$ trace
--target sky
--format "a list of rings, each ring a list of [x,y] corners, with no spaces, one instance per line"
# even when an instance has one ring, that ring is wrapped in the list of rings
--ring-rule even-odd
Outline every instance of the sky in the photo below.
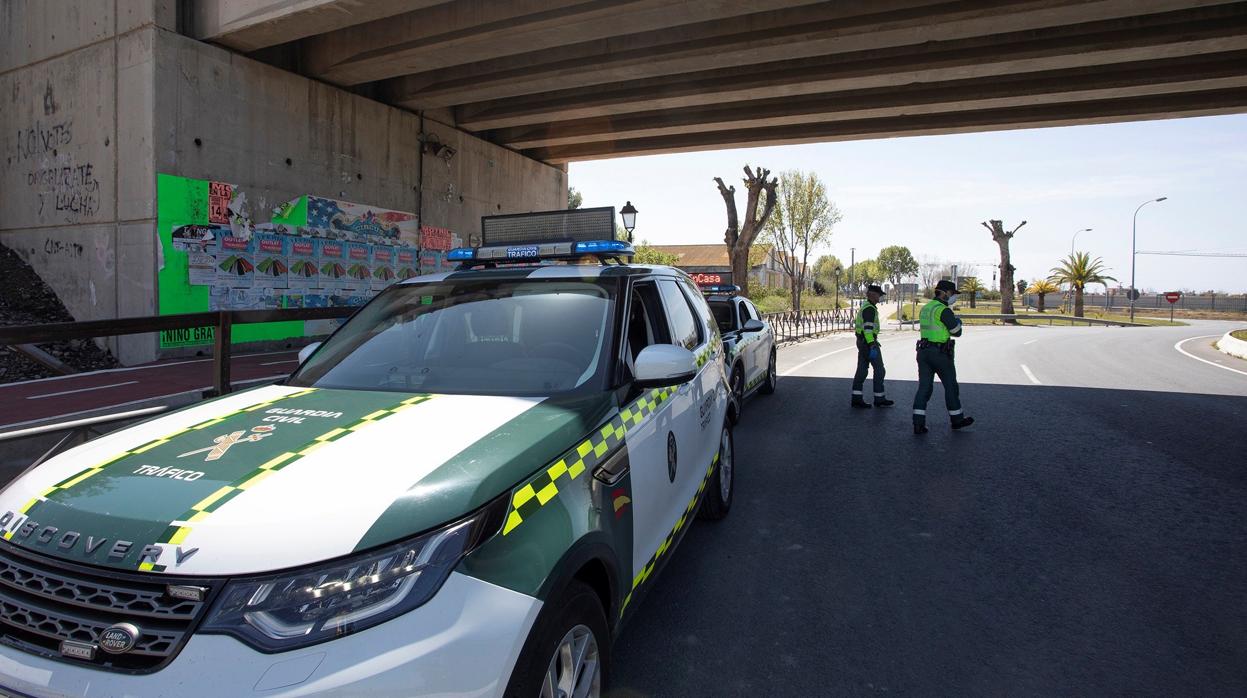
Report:
[[[1075,248],[1103,258],[1111,275],[1129,287],[1132,214],[1140,203],[1166,195],[1167,201],[1147,205],[1138,213],[1138,249],[1145,251],[1190,251],[1247,254],[1247,114],[1115,124],[724,150],[571,163],[568,183],[583,194],[585,206],[623,206],[627,199],[639,210],[634,238],[656,244],[722,243],[726,212],[712,177],[737,185],[738,208],[744,206],[743,166],[749,164],[777,171],[796,169],[817,172],[843,216],[828,245],[810,256],[832,253],[848,264],[852,247],[857,260],[874,257],[882,247],[907,245],[917,259],[978,264],[977,275],[989,286],[999,250],[980,222],[1000,218],[1009,229],[1026,220],[1010,246],[1017,277],[1031,281],[1046,275],[1070,250],[1072,235],[1081,228]],[[1247,292],[1247,258],[1180,257],[1137,255],[1136,284],[1142,290]]]

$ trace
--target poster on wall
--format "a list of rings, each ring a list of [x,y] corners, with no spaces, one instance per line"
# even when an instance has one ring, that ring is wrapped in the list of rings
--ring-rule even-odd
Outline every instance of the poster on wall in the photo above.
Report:
[[[162,247],[158,275],[158,309],[161,314],[200,312],[210,310],[346,306],[359,306],[397,279],[414,277],[420,269],[421,229],[415,214],[304,194],[271,210],[271,222],[253,222],[245,188],[233,183],[194,179],[158,174],[157,228]],[[277,340],[323,332],[327,321],[294,321],[236,326],[233,331],[234,342]],[[161,348],[197,346],[212,343],[212,328],[193,331],[171,331],[160,334]],[[436,229],[428,240],[440,246],[457,238],[446,229]],[[434,256],[432,271],[441,260]]]

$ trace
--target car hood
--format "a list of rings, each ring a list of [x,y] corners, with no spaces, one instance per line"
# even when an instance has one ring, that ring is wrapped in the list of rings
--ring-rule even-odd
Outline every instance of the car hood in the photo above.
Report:
[[[609,416],[614,401],[609,394],[573,399],[419,394],[302,388],[275,385],[231,395],[115,432],[63,453],[22,475],[0,494],[0,535],[11,544],[78,563],[171,574],[238,575],[300,566],[405,538],[464,515],[502,494]]]

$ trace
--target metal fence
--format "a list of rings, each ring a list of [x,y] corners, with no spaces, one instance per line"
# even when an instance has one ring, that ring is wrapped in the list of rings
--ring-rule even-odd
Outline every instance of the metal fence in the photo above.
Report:
[[[1183,294],[1173,308],[1180,310],[1187,310],[1247,313],[1247,295],[1230,295],[1226,294],[1204,295]],[[1086,293],[1084,297],[1084,303],[1087,307],[1102,308],[1118,311],[1128,311],[1130,304],[1124,293],[1118,293],[1111,295]],[[1163,294],[1142,294],[1135,304],[1136,311],[1140,309],[1155,309],[1168,310],[1171,306],[1165,299]],[[1055,293],[1047,296],[1045,306],[1056,307],[1061,305],[1063,295]],[[1025,297],[1026,305],[1034,307],[1037,303],[1037,296],[1028,293]]]
[[[852,329],[853,317],[849,309],[812,310],[797,312],[790,311],[764,314],[764,318],[771,326],[778,342],[789,342],[841,330]]]

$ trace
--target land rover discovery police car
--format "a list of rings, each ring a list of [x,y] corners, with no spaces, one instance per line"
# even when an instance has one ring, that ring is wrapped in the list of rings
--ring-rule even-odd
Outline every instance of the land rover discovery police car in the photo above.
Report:
[[[37,696],[598,695],[609,667],[613,639],[695,518],[722,518],[733,504],[733,445],[721,341],[714,317],[688,277],[678,270],[622,263],[632,250],[625,242],[587,240],[582,219],[561,212],[534,219],[557,228],[554,243],[531,232],[533,219],[486,222],[482,247],[454,251],[461,270],[399,282],[361,309],[285,381],[210,401],[92,440],[25,473],[0,494],[0,694]],[[549,265],[548,260],[588,255],[592,263]],[[606,236],[613,232],[613,210],[605,209]]]
[[[732,285],[712,285],[701,287],[723,338],[729,382],[735,405],[732,414],[738,417],[745,401],[753,393],[773,394],[777,385],[776,350],[773,330],[752,302],[739,295],[739,287]]]

